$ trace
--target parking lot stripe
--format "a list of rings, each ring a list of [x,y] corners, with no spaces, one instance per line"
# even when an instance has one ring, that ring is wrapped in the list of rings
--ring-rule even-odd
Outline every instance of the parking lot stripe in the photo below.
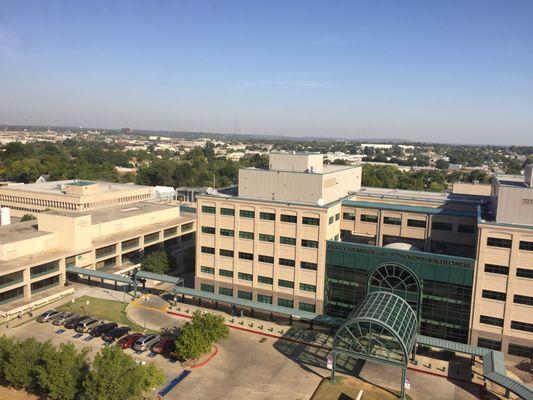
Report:
[[[159,399],[163,399],[165,395],[169,393],[172,389],[184,379],[192,372],[188,370],[184,370],[176,377],[167,384],[164,388],[159,391],[158,396]]]

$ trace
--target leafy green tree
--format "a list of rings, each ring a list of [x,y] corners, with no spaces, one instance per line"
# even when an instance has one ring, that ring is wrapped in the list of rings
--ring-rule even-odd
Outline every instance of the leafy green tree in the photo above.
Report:
[[[118,399],[125,400],[137,398],[147,391],[164,382],[164,376],[161,370],[152,365],[144,366],[137,364],[133,358],[126,354],[119,348],[115,346],[110,346],[103,349],[96,355],[83,386],[86,400],[101,400]]]
[[[175,350],[181,358],[186,360],[191,359],[196,359],[210,351],[212,344],[202,330],[200,326],[191,322],[187,322],[182,328],[179,336],[175,344]]]
[[[7,362],[10,357],[10,354],[14,346],[14,341],[11,337],[7,337],[3,334],[0,338],[0,378],[4,380],[4,372],[5,366]]]
[[[224,323],[224,318],[220,315],[212,313],[207,312],[203,313],[197,310],[193,314],[191,322],[199,326],[201,331],[203,331],[207,338],[209,342],[214,343],[223,340],[227,339],[229,336],[229,329]]]
[[[158,250],[152,252],[144,257],[142,264],[142,269],[151,272],[160,274],[164,274],[168,271],[170,267],[169,262],[169,257],[166,251],[162,250]]]
[[[41,363],[42,358],[48,353],[52,351],[52,346],[50,342],[40,343],[35,338],[31,337],[13,345],[12,349],[9,354],[9,358],[4,365],[4,376],[6,380],[16,387],[28,389],[32,389],[38,387],[38,369]]]
[[[55,348],[43,354],[41,364],[37,368],[38,383],[42,391],[48,395],[51,399],[58,400],[74,400],[80,391],[84,380],[88,370],[88,363],[86,358],[87,352],[86,350],[78,352],[73,344],[61,344],[59,348]]]
[[[449,162],[443,159],[438,159],[435,164],[435,167],[439,169],[446,170],[447,170],[449,166]]]

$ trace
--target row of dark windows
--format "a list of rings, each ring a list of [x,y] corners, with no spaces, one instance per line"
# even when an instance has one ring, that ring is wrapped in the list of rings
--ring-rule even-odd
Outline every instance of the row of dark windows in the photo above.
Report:
[[[290,288],[294,288],[294,282],[286,280],[279,279],[277,284],[281,287]],[[300,290],[312,292],[316,292],[316,286],[302,283],[300,283]],[[253,275],[251,274],[239,272],[237,277],[242,280],[249,281],[253,281]],[[273,283],[273,279],[269,277],[262,276],[258,276],[258,282],[265,284],[272,285]],[[219,276],[233,278],[233,271],[223,269],[219,269]],[[202,271],[203,272],[214,274],[214,268],[204,267],[203,266]]]
[[[509,267],[500,265],[490,264],[485,264],[484,269],[485,272],[503,275],[509,275]],[[516,268],[516,276],[519,277],[533,279],[533,269],[521,268]]]
[[[480,315],[480,323],[499,327],[503,327],[504,323],[504,319],[485,315]],[[533,332],[533,323],[529,323],[518,321],[511,320],[511,329],[519,330],[527,332]]]
[[[47,274],[59,270],[59,260],[54,260],[56,261],[53,261],[30,268],[30,275],[32,278],[35,277]]]
[[[506,248],[510,249],[512,246],[512,240],[510,239],[505,239],[488,237],[487,240],[487,245],[490,246],[495,247]],[[527,241],[520,241],[519,244],[519,249],[522,250],[529,251],[533,251],[533,242]]]
[[[273,296],[269,295],[261,294],[257,294],[256,298],[257,302],[268,304],[273,304]],[[294,303],[292,299],[277,298],[277,305],[288,308],[294,308]],[[253,292],[249,291],[241,290],[237,290],[237,297],[241,299],[249,300],[253,300]],[[302,311],[315,312],[315,305],[311,303],[307,303],[300,301],[298,308]],[[227,296],[233,296],[233,288],[219,287],[219,294]],[[207,292],[214,293],[214,285],[205,283],[201,283],[200,289]]]
[[[297,223],[297,216],[288,214],[280,214],[280,222]],[[320,222],[319,218],[309,217],[302,217],[302,224],[313,225],[319,226]],[[276,214],[269,212],[260,212],[259,215],[260,219],[267,220],[276,221]],[[245,218],[255,218],[255,211],[247,210],[239,210],[239,216]],[[220,207],[220,215],[235,216],[235,209]],[[202,206],[202,212],[205,213],[216,214],[216,208],[212,206]]]
[[[483,289],[482,293],[482,297],[484,298],[501,301],[505,301],[507,293]],[[529,296],[515,294],[513,300],[515,304],[529,305],[529,306],[533,305],[533,297]]]
[[[310,262],[303,261],[299,264],[302,269],[317,270],[317,264]],[[295,260],[283,258],[279,258],[278,261],[280,265],[295,267]],[[271,264],[274,264],[274,257],[265,255],[258,255],[258,261]],[[254,259],[254,253],[240,252],[239,251],[238,255],[240,259],[250,260],[253,261]],[[220,249],[218,253],[222,256],[230,257],[234,257],[234,251],[224,249]],[[215,254],[215,249],[211,247],[203,246],[201,248],[201,252],[207,254]]]

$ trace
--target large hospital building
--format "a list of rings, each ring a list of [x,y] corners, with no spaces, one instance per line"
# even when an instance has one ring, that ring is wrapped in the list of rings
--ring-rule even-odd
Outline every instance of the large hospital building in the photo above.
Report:
[[[68,268],[83,268],[100,271],[110,274],[124,274],[138,267],[144,253],[163,247],[172,250],[194,245],[195,215],[181,212],[179,205],[170,200],[152,200],[153,188],[131,185],[76,180],[2,187],[0,191],[0,204],[4,207],[8,206],[20,214],[32,213],[37,219],[0,226],[0,322],[35,307],[71,293],[73,289],[66,285]]]
[[[407,294],[407,299],[420,316],[422,334],[499,350],[516,356],[529,356],[533,343],[533,177],[530,165],[522,177],[496,176],[491,185],[459,184],[446,194],[361,187],[362,167],[324,165],[321,154],[272,153],[268,170],[250,168],[239,170],[238,196],[232,196],[214,192],[197,197],[196,289],[204,291],[338,317],[346,317],[372,287]]]

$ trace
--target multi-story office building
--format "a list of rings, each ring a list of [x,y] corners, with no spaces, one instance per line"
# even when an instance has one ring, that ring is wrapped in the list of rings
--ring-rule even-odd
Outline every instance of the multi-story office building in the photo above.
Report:
[[[457,185],[455,191],[434,193],[360,187],[361,167],[322,166],[322,155],[308,154],[271,154],[269,170],[244,169],[239,172],[238,196],[214,194],[198,196],[197,229],[196,289],[345,318],[369,291],[383,289],[402,294],[419,314],[421,334],[502,350],[510,354],[524,356],[533,345],[533,186],[530,166],[525,177],[495,177],[491,191],[477,185]]]
[[[270,170],[250,168],[240,170],[238,196],[218,195],[197,195],[197,213],[196,288],[204,290],[304,310],[323,312],[326,240],[339,240],[340,230],[341,200],[360,188],[361,167],[343,166],[322,166],[322,154],[277,154],[270,155]]]
[[[21,311],[29,310],[37,303],[42,303],[61,295],[70,289],[63,286],[68,277],[67,270],[69,266],[101,270],[111,274],[122,274],[139,267],[139,262],[144,252],[163,246],[172,250],[194,244],[195,214],[181,213],[179,206],[173,202],[142,201],[134,203],[101,208],[89,211],[64,211],[52,210],[36,214],[37,219],[0,227],[0,317],[6,318]]]
[[[154,187],[105,182],[74,180],[66,180],[58,181],[0,186],[0,207],[10,207],[14,216],[21,216],[27,213],[37,213],[49,210],[86,211],[104,207],[133,203],[153,198]]]

